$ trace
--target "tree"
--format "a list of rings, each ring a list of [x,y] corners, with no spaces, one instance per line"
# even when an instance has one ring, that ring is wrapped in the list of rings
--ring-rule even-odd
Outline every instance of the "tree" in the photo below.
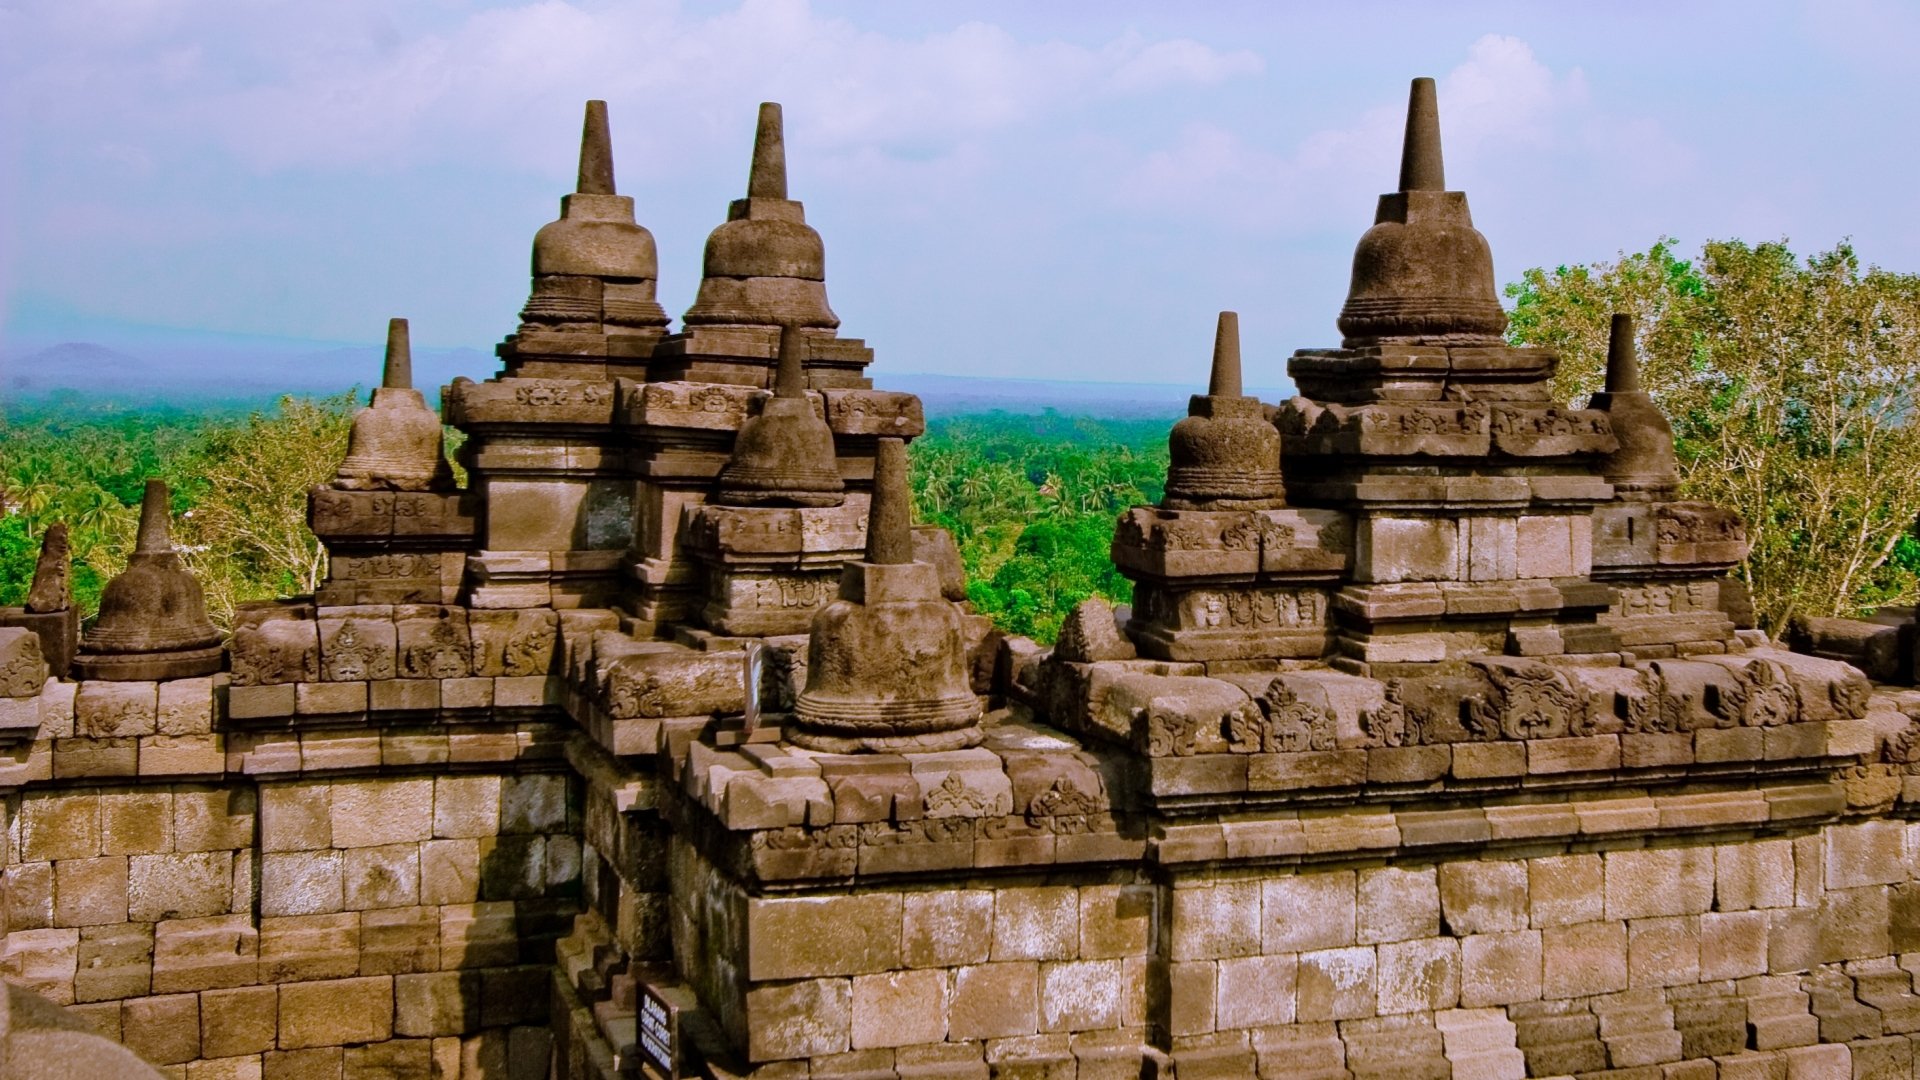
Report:
[[[1753,551],[1737,572],[1751,585],[1762,626],[1777,633],[1796,616],[1847,615],[1920,595],[1920,550],[1907,539],[1920,503],[1920,426],[1913,423],[1913,387],[1920,384],[1920,277],[1866,267],[1846,242],[1801,260],[1782,243],[1708,242],[1695,260],[1679,258],[1666,238],[1645,252],[1590,266],[1530,270],[1506,291],[1515,304],[1509,335],[1515,344],[1547,346],[1561,353],[1556,395],[1578,402],[1601,386],[1610,313],[1635,315],[1645,384],[1673,421],[1684,496],[1729,506],[1745,516]]]

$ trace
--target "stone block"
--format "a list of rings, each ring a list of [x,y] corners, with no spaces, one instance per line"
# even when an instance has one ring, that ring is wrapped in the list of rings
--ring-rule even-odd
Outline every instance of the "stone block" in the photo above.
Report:
[[[158,855],[135,855],[128,860],[128,916],[135,921],[150,922],[171,919],[190,919],[224,914],[230,910],[232,899],[234,853],[228,850]]]
[[[1119,959],[1041,962],[1039,976],[1040,1030],[1045,1031],[1074,1031],[1117,1028],[1122,1024],[1125,979],[1123,964]]]
[[[1251,880],[1213,882],[1194,888],[1174,888],[1171,893],[1171,955],[1176,960],[1205,959],[1261,953],[1261,883]]]
[[[1528,899],[1528,869],[1525,863],[1516,861],[1462,861],[1448,862],[1440,867],[1438,881],[1442,915],[1450,932],[1461,935],[1521,930],[1528,927],[1530,919]]]
[[[479,1027],[481,1006],[481,978],[478,972],[447,971],[397,975],[393,981],[394,1009],[394,1033],[399,1036],[423,1037],[464,1035]]]
[[[278,1031],[278,990],[271,986],[247,986],[230,989],[210,990],[200,995],[201,1045],[203,1055],[216,1058],[263,1053],[274,1048]]]
[[[23,796],[15,823],[17,829],[19,858],[30,861],[79,859],[102,855],[101,819],[98,796],[69,792],[53,793],[37,792]]]
[[[1294,1019],[1295,993],[1299,962],[1293,955],[1231,957],[1219,962],[1215,1014],[1217,1028],[1224,1030],[1291,1023]]]
[[[1261,951],[1268,954],[1336,948],[1356,943],[1357,883],[1353,870],[1297,874],[1262,881]]]
[[[420,902],[420,845],[411,843],[349,849],[344,853],[343,868],[344,906],[350,910],[364,911],[371,909],[414,906]]]
[[[1596,853],[1537,858],[1527,861],[1530,919],[1533,927],[1561,926],[1600,919],[1604,912],[1604,868],[1602,857]]]
[[[1374,1015],[1377,997],[1375,949],[1361,946],[1300,954],[1296,985],[1295,1019],[1301,1023],[1362,1018]]]
[[[121,1036],[123,1044],[149,1062],[158,1065],[171,1065],[191,1061],[201,1056],[199,1001],[198,995],[184,993],[131,999],[123,1002],[121,1012]]]
[[[1542,991],[1542,932],[1529,930],[1475,935],[1461,939],[1462,972],[1460,1002],[1463,1007],[1474,1008],[1538,1000]]]
[[[1711,908],[1714,892],[1714,848],[1708,847],[1613,851],[1605,854],[1605,911],[1608,919],[1699,914]]]
[[[471,644],[465,609],[432,605],[395,607],[394,622],[396,630],[397,672],[402,679],[455,679],[471,677]]]
[[[474,839],[430,840],[420,845],[420,902],[426,904],[452,904],[471,903],[479,899],[480,881],[479,841]]]
[[[54,865],[54,924],[63,927],[83,927],[126,922],[128,917],[128,869],[126,856],[59,860]]]
[[[1069,886],[1008,887],[996,891],[991,956],[992,960],[1053,960],[1072,959],[1077,956],[1079,915],[1077,890]]]
[[[1080,925],[1079,956],[1085,960],[1148,955],[1153,948],[1155,915],[1159,890],[1148,885],[1100,885],[1081,888],[1079,905]]]
[[[1454,938],[1432,937],[1383,944],[1377,947],[1377,1012],[1385,1016],[1450,1008],[1460,1003],[1461,987],[1461,944]]]
[[[289,852],[328,848],[333,845],[330,808],[332,786],[325,783],[298,782],[265,784],[260,787],[259,808],[262,851],[267,852]]]
[[[1629,986],[1636,989],[1685,985],[1700,981],[1700,924],[1697,917],[1679,916],[1629,920],[1628,926]]]
[[[745,1015],[748,1034],[748,1058],[754,1062],[777,1061],[845,1052],[850,1046],[851,1008],[851,988],[848,978],[810,980],[752,988],[745,994]]]
[[[1795,873],[1792,842],[1787,840],[1755,840],[1715,847],[1715,888],[1714,909],[1723,912],[1791,906],[1794,902]]]
[[[280,1047],[290,1049],[383,1041],[393,1034],[394,1006],[393,978],[378,976],[325,981],[288,983],[279,987]]]
[[[362,682],[320,682],[296,684],[296,715],[325,715],[344,716],[365,713],[368,703],[368,683]]]
[[[1763,974],[1767,969],[1769,920],[1765,911],[1710,912],[1700,917],[1700,977],[1707,982]]]
[[[263,916],[291,916],[339,912],[344,902],[343,853],[338,850],[267,852],[260,859],[260,911]]]
[[[929,970],[891,972],[854,977],[851,984],[850,1046],[855,1050],[941,1042],[946,1037],[948,984],[946,972]]]
[[[276,684],[289,684],[318,679],[320,655],[317,625],[312,619],[295,617],[246,618],[235,626],[229,644],[233,687]]]
[[[262,1056],[263,1080],[341,1080],[343,1073],[344,1051],[336,1046],[287,1051],[269,1051]]]
[[[144,996],[152,989],[153,951],[153,931],[151,926],[137,923],[83,928],[80,935],[74,984],[74,1001],[83,1003]]]
[[[0,877],[0,926],[10,930],[36,930],[53,926],[54,875],[52,862],[30,862],[8,866]]]
[[[154,682],[116,682],[89,680],[79,684],[75,704],[75,735],[88,738],[123,738],[154,734],[157,730],[157,688]]]
[[[226,711],[227,717],[234,720],[263,720],[290,717],[295,714],[297,706],[296,683],[281,683],[261,685],[233,685],[228,688]]]
[[[1039,1031],[1039,964],[1030,960],[963,966],[955,971],[947,1038],[955,1040],[997,1038],[1031,1034]]]
[[[322,616],[318,621],[320,657],[319,674],[324,681],[363,682],[394,679],[397,666],[397,633],[391,617],[352,616],[333,618]]]
[[[566,776],[561,774],[512,775],[503,779],[500,796],[500,831],[507,833],[528,833],[560,831],[568,826],[568,785]]]
[[[361,940],[359,913],[340,913],[284,917],[263,917],[260,921],[259,941],[260,977],[264,982],[338,978],[354,975],[358,971]]]
[[[154,929],[153,990],[160,993],[211,990],[250,985],[258,978],[259,935],[248,913],[201,918],[160,921]]]
[[[329,815],[333,844],[338,847],[374,846],[427,840],[433,836],[435,780],[423,778],[399,780],[379,779],[344,780],[334,784],[329,805]]]
[[[432,907],[422,906],[368,911],[361,914],[360,938],[361,948],[359,972],[363,974],[408,974],[432,971],[439,967],[439,911]]]
[[[1367,944],[1434,936],[1439,933],[1441,900],[1435,867],[1405,869],[1396,867],[1361,870],[1358,876],[1356,941]]]
[[[900,967],[902,928],[902,897],[898,894],[874,893],[864,895],[751,899],[746,903],[746,976],[754,981],[875,973]],[[824,927],[835,927],[835,933],[821,933]]]
[[[170,792],[160,791],[107,792],[98,797],[101,820],[101,854],[112,855],[149,854],[170,851],[173,846],[173,819]]]
[[[212,732],[214,681],[212,677],[161,681],[157,686],[156,731],[164,735],[192,735]]]
[[[1626,925],[1617,921],[1595,921],[1564,925],[1555,925],[1541,931],[1542,961],[1541,993],[1545,999],[1560,999],[1618,992],[1628,987],[1628,938]]]
[[[1392,518],[1375,516],[1362,519],[1356,528],[1355,581],[1374,583],[1426,581],[1455,581],[1464,579],[1459,525],[1451,518]]]
[[[929,892],[910,892],[903,896],[903,937],[902,958],[910,968],[948,967],[986,961],[990,950],[994,900],[990,890],[943,889]]]
[[[1890,884],[1908,879],[1907,825],[1898,821],[1872,821],[1863,823],[1831,826],[1826,831],[1826,865],[1825,884],[1827,889],[1846,889],[1870,885]]]

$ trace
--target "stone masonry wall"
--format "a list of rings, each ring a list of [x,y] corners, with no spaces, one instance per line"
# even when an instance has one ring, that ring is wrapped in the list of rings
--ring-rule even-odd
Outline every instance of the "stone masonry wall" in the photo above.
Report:
[[[548,984],[554,945],[581,906],[581,782],[525,718],[458,729],[417,714],[406,727],[232,729],[225,677],[158,683],[49,683],[39,698],[43,738],[14,749],[5,799],[4,906],[0,908],[0,974],[64,1004],[175,1077],[546,1077],[549,1063]]]
[[[679,840],[672,855],[675,953],[683,976],[742,1042],[759,1076],[969,1077],[1047,1075],[1136,1077],[1149,1058],[1185,1077],[1419,1076],[1492,1078],[1597,1073],[1628,1078],[1911,1076],[1920,1021],[1920,825],[1889,818],[1768,827],[1744,809],[1715,811],[1703,797],[1650,798],[1628,791],[1542,806],[1534,817],[1590,818],[1588,833],[1417,856],[1401,847],[1305,860],[1234,860],[1158,873],[1095,870],[752,896]],[[1841,814],[1840,788],[1773,791],[1789,818]],[[1654,836],[1662,820],[1686,833]]]

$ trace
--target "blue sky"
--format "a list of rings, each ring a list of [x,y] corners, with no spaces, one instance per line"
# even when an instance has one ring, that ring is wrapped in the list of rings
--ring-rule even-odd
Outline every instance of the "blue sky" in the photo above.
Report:
[[[511,329],[526,291],[527,243],[571,186],[583,100],[609,99],[619,186],[660,242],[662,303],[676,315],[693,299],[704,237],[744,188],[756,103],[785,104],[792,189],[827,242],[829,295],[847,333],[877,348],[876,380],[889,371],[1127,381],[1203,382],[1215,310],[1241,311],[1251,385],[1274,385],[1291,349],[1332,345],[1353,243],[1394,181],[1407,79],[1438,77],[1449,186],[1466,190],[1504,283],[1529,266],[1601,260],[1669,233],[1691,248],[1706,238],[1787,239],[1809,251],[1850,236],[1868,262],[1920,272],[1920,217],[1909,191],[1920,157],[1920,102],[1908,86],[1920,12],[1895,3],[1342,4],[773,0],[709,3],[194,0],[0,0],[0,346],[187,332],[375,344],[392,314],[410,317],[416,344],[487,348]]]

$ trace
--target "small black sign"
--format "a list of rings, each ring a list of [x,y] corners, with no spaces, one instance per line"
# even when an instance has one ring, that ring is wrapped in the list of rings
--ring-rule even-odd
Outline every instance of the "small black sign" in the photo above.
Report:
[[[681,1080],[678,1068],[679,1008],[651,985],[640,982],[637,987],[637,1042],[643,1061],[665,1080]]]

